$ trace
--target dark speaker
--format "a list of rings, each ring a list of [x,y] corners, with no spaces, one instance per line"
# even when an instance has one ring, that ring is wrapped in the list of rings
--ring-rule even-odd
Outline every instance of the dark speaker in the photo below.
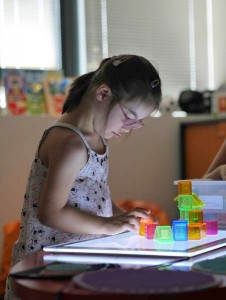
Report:
[[[186,90],[181,92],[179,97],[178,102],[179,105],[182,110],[188,113],[210,113],[211,109],[211,98],[212,92],[210,91],[206,91],[202,93],[198,91],[188,90]]]

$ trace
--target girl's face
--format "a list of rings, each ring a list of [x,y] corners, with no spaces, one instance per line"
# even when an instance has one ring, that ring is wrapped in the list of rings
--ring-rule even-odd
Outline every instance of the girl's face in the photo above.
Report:
[[[124,102],[116,103],[111,110],[108,117],[104,133],[104,138],[109,139],[113,137],[119,137],[125,133],[127,133],[132,130],[137,129],[143,126],[142,119],[147,117],[155,110],[153,106],[149,104],[134,100],[130,102]]]

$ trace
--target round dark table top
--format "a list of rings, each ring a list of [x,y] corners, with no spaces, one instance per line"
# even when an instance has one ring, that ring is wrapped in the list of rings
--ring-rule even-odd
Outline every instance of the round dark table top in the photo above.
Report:
[[[17,278],[13,277],[13,283],[16,289],[16,294],[24,300],[52,300],[50,299],[59,300],[69,300],[74,299],[78,300],[83,299],[90,299],[94,300],[105,299],[109,300],[120,299],[124,300],[129,299],[155,300],[156,299],[182,299],[184,300],[193,298],[193,299],[200,299],[200,297],[215,296],[225,298],[226,294],[226,287],[216,287],[197,291],[182,293],[154,295],[147,295],[115,294],[100,293],[87,290],[78,286],[70,279],[35,279]],[[44,262],[43,257],[46,252],[40,251],[28,256],[23,259],[12,268],[11,273],[20,272],[33,268],[43,266],[50,262]]]

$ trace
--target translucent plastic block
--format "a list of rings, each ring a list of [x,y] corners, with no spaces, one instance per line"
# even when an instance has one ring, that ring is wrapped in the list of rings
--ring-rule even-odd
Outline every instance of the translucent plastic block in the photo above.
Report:
[[[192,209],[192,195],[178,195],[178,206],[179,208],[188,209]]]
[[[145,237],[148,239],[153,239],[154,237],[155,232],[157,225],[157,223],[154,223],[150,224],[146,224],[145,227]]]
[[[188,210],[189,218],[189,224],[198,223],[202,224],[203,222],[203,211],[201,210],[190,210],[189,212]]]
[[[174,220],[173,222],[172,229],[173,233],[173,237],[175,241],[183,241],[188,240],[188,221],[186,220]]]
[[[192,186],[191,181],[178,181],[178,195],[191,195],[192,193]]]
[[[178,208],[181,209],[189,209],[189,210],[193,209],[202,210],[202,209],[206,204],[194,193],[190,194],[192,195],[179,195],[173,199],[176,201],[178,201]]]
[[[204,238],[206,235],[206,224],[204,223],[202,224],[188,224],[188,239],[191,240],[198,240]]]
[[[145,236],[145,225],[150,224],[154,223],[153,222],[153,219],[151,218],[141,218],[140,223],[139,231],[139,235],[144,236]]]
[[[192,200],[193,198],[192,203],[193,208],[199,209],[204,206],[206,206],[206,204],[194,193],[192,193]]]
[[[168,241],[164,241],[164,242],[154,239],[153,242],[154,240],[154,247],[156,251],[172,251],[174,246],[174,241],[172,240]]]
[[[180,213],[180,220],[185,220],[189,221],[189,210],[183,209],[179,209]]]
[[[206,237],[207,233],[206,232],[206,223],[203,223],[201,228],[202,232],[201,231],[202,237]]]
[[[156,240],[163,242],[168,242],[173,241],[173,236],[172,231],[170,226],[157,226],[155,231],[154,238],[154,239],[158,239]]]
[[[204,221],[206,225],[206,234],[209,235],[217,235],[218,233],[218,224],[217,220],[207,220],[205,221]]]

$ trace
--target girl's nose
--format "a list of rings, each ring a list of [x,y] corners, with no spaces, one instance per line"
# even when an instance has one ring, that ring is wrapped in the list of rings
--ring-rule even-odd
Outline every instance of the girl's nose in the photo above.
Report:
[[[123,128],[123,132],[125,133],[129,133],[131,129],[127,128]]]

